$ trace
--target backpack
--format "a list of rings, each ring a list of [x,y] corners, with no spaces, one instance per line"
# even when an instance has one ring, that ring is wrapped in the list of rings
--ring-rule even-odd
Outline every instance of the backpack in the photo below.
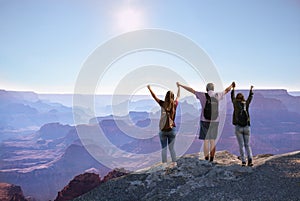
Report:
[[[174,122],[171,117],[170,112],[171,111],[168,111],[163,108],[162,107],[162,112],[159,127],[160,125],[160,130],[163,131],[171,131],[174,126]]]
[[[238,108],[239,108],[237,116],[236,115],[237,125],[238,125],[242,127],[244,127],[248,125],[248,113],[246,109],[246,105],[245,102],[238,102],[237,105],[238,103]]]
[[[205,93],[206,99],[206,101],[204,109],[204,115],[205,119],[212,120],[216,120],[219,114],[217,113],[219,113],[218,108],[218,101],[215,97],[211,97],[207,94],[209,93]]]

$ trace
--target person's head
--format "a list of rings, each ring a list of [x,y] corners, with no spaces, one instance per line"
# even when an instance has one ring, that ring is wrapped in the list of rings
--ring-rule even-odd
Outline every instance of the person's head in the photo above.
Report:
[[[172,91],[168,91],[165,96],[164,109],[168,111],[170,111],[171,116],[173,116],[175,114],[175,110],[174,105],[175,107],[174,98],[174,93]]]
[[[168,91],[165,96],[165,102],[169,102],[168,103],[172,101],[174,101],[174,93],[172,91]]]
[[[207,92],[211,90],[214,91],[214,84],[212,83],[208,83],[206,87],[206,90]]]
[[[245,101],[244,95],[242,93],[238,93],[236,96],[236,100],[239,101]]]

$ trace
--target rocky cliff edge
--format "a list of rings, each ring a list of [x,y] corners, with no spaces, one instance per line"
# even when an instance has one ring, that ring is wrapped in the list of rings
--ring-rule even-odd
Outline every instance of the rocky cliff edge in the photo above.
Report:
[[[216,153],[215,162],[212,163],[199,158],[199,154],[194,154],[186,155],[178,159],[176,168],[165,168],[163,164],[157,164],[122,177],[110,180],[100,185],[91,191],[75,199],[76,201],[91,200],[139,200],[235,200],[239,201],[246,200],[300,200],[300,151],[274,156],[266,154],[264,155],[259,155],[254,158],[254,167],[241,167],[238,157],[226,151],[222,151]]]

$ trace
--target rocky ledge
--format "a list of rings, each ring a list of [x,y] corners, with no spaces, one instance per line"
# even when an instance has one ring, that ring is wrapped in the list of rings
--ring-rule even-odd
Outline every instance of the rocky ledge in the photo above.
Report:
[[[226,151],[222,151],[216,153],[215,162],[211,163],[204,160],[200,159],[198,154],[185,155],[177,160],[177,167],[171,169],[165,168],[163,164],[157,164],[149,168],[138,171],[119,178],[113,179],[101,184],[91,191],[75,199],[76,201],[125,200],[173,200],[234,200],[238,201],[247,200],[300,200],[300,151],[277,156],[265,155],[259,155],[254,158],[254,167],[242,167],[237,157]]]

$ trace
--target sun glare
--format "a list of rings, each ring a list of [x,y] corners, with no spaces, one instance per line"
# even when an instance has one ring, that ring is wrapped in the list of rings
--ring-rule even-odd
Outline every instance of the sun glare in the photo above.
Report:
[[[127,8],[123,8],[118,11],[116,15],[117,30],[122,32],[126,32],[138,29],[143,27],[144,23],[144,18],[142,10],[136,8],[128,7]]]

